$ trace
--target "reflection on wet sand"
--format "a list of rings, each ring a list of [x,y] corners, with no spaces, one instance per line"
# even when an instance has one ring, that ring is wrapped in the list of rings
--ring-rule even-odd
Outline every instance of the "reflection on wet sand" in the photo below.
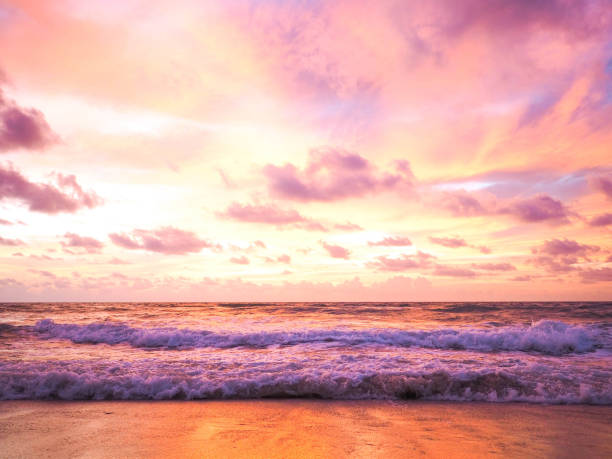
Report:
[[[472,457],[496,455],[518,457],[612,457],[612,429],[609,424],[612,408],[599,406],[552,406],[512,404],[352,401],[266,400],[257,401],[147,402],[0,402],[0,457],[346,457],[409,457],[419,455],[434,457]]]

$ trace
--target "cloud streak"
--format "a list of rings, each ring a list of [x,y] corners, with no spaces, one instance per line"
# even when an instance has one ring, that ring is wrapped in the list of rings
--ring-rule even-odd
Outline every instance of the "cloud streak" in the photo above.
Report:
[[[303,216],[294,209],[284,209],[274,204],[241,204],[233,201],[225,211],[218,214],[220,217],[234,220],[242,222],[275,225],[279,227],[284,227],[288,226],[309,231],[328,231],[325,225],[321,223]]]
[[[365,266],[384,272],[400,272],[418,269],[425,269],[430,268],[435,257],[432,255],[419,251],[414,255],[402,254],[398,256],[379,256],[373,261],[367,262]]]
[[[190,253],[197,253],[206,248],[220,250],[219,246],[207,240],[201,239],[194,233],[169,226],[153,230],[134,229],[130,234],[124,233],[113,233],[109,234],[110,240],[117,246],[130,250],[145,250],[159,253],[167,255],[184,255]]]
[[[383,246],[392,247],[411,246],[412,242],[409,238],[400,236],[389,236],[377,241],[368,241],[368,246]]]
[[[83,236],[74,233],[68,232],[64,234],[65,241],[62,241],[61,244],[64,248],[80,248],[84,249],[88,253],[99,253],[104,246],[104,244],[100,241],[91,237]]]

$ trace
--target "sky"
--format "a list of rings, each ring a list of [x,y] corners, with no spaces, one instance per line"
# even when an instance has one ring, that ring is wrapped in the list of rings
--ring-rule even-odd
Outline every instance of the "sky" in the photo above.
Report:
[[[319,1],[73,0],[0,1],[0,301],[387,301],[610,300],[612,296],[612,0]]]

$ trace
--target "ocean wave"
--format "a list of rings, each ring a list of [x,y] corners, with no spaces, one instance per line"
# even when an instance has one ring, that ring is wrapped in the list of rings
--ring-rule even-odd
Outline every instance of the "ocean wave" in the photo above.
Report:
[[[86,324],[60,324],[48,318],[37,322],[32,330],[44,339],[67,339],[75,343],[107,344],[111,345],[124,344],[140,348],[165,348],[172,349],[253,347],[262,348],[273,346],[291,346],[303,344],[322,343],[350,346],[365,345],[384,345],[388,346],[467,350],[484,352],[511,351],[535,352],[548,355],[559,355],[590,352],[602,346],[593,330],[580,326],[557,321],[543,320],[526,327],[510,326],[487,328],[444,328],[429,330],[379,329],[311,329],[288,331],[263,331],[248,333],[224,333],[201,330],[174,328],[136,328],[123,323],[102,322]]]
[[[366,399],[475,401],[498,402],[567,403],[612,404],[612,391],[610,385],[579,383],[563,377],[548,377],[544,383],[536,375],[520,375],[497,370],[460,372],[442,371],[415,373],[387,372],[372,373],[299,371],[279,372],[255,372],[239,377],[212,375],[190,375],[186,373],[123,373],[114,369],[103,371],[90,369],[86,371],[74,371],[58,368],[48,368],[15,364],[0,366],[0,399],[122,400],[215,399],[309,398],[361,400]]]

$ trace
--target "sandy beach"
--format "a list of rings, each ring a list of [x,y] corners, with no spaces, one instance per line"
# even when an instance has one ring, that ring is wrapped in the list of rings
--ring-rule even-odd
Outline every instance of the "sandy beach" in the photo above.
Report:
[[[74,402],[6,401],[0,403],[0,456],[4,458],[35,457],[105,458],[132,457],[367,457],[472,457],[493,456],[516,457],[612,457],[612,408],[597,406],[550,406],[519,404],[351,401],[264,400],[259,401],[143,402]]]

